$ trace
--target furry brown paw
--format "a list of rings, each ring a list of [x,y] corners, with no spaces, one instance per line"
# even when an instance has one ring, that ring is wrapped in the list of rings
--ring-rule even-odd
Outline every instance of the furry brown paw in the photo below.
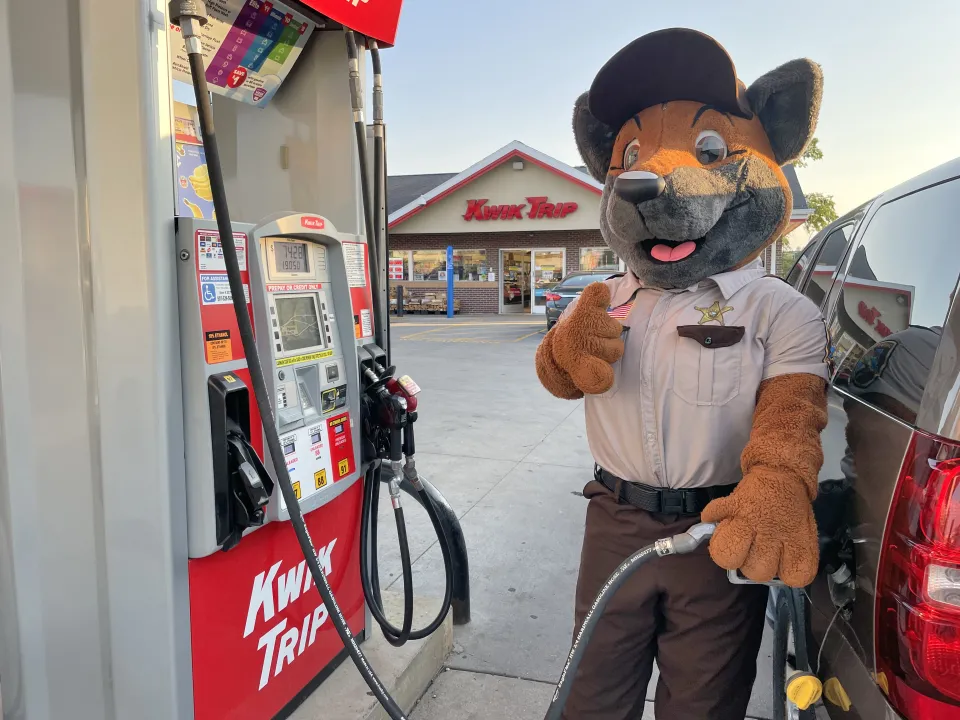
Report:
[[[721,567],[728,570],[739,569],[747,578],[756,582],[766,582],[777,576],[790,587],[806,587],[817,575],[819,554],[816,526],[809,497],[803,485],[791,479],[772,473],[761,473],[746,476],[730,496],[714,500],[705,508],[701,516],[703,522],[717,523],[717,527],[709,546],[711,557]]]
[[[598,282],[587,286],[579,298],[571,314],[554,328],[552,342],[553,355],[557,366],[565,372],[576,387],[585,394],[601,394],[610,389],[615,381],[612,364],[622,357],[624,349],[622,337],[623,326],[606,313],[610,303],[610,291],[606,285]]]

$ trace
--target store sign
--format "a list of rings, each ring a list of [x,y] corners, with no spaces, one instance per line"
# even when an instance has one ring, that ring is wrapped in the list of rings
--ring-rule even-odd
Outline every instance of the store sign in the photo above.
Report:
[[[548,201],[548,196],[540,197],[526,197],[527,203],[516,205],[487,205],[488,199],[467,200],[467,210],[462,218],[467,221],[473,220],[484,221],[490,220],[535,219],[560,219],[575,212],[578,208],[578,204],[574,202],[563,202],[553,203]],[[529,204],[530,210],[526,210]]]
[[[403,280],[404,262],[403,258],[390,258],[388,261],[388,276],[390,280]]]
[[[870,326],[876,330],[881,337],[888,337],[892,332],[889,327],[879,320],[881,313],[876,307],[871,307],[861,300],[858,305],[858,313]]]

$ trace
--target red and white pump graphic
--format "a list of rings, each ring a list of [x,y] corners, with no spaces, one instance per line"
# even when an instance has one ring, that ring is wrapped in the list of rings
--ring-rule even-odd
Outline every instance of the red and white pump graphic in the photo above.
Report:
[[[301,0],[302,3],[341,24],[365,36],[373,38],[383,45],[392,46],[395,41],[402,4],[402,0]]]

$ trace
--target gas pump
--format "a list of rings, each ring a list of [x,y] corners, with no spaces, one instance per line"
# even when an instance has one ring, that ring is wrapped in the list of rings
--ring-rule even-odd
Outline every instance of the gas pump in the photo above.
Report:
[[[450,539],[415,469],[413,432],[418,386],[388,367],[379,301],[378,234],[366,176],[366,148],[356,38],[346,31],[349,79],[360,160],[365,236],[339,233],[329,218],[319,214],[279,213],[255,223],[231,223],[204,63],[203,27],[209,22],[203,2],[178,0],[170,3],[170,19],[182,33],[195,91],[215,220],[179,219],[177,233],[180,339],[184,406],[194,717],[272,717],[296,702],[322,672],[349,654],[390,717],[404,717],[369,665],[359,645],[365,630],[365,599],[388,641],[396,645],[430,634],[441,625],[451,604],[452,574]],[[422,630],[413,631],[412,573],[400,497],[401,477],[411,484],[431,518],[443,551],[447,576],[444,604],[436,619]],[[376,518],[382,462],[390,464],[389,487],[401,544],[405,600],[403,627],[395,629],[383,612],[375,558]],[[265,7],[257,0],[246,6],[252,21]],[[382,142],[377,142],[377,174],[384,170]]]

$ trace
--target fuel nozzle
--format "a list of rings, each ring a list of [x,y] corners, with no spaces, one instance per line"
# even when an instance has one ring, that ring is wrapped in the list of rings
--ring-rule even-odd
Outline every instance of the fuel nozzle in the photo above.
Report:
[[[227,434],[227,446],[230,481],[229,489],[232,521],[229,535],[221,546],[224,551],[232,549],[240,540],[245,529],[262,526],[266,518],[266,508],[273,490],[274,483],[266,471],[259,458],[242,433],[238,429]]]
[[[692,552],[713,534],[716,528],[714,523],[699,523],[689,528],[686,532],[675,535],[669,538],[663,538],[656,541],[655,546],[658,555],[663,556],[677,554],[687,554]]]

